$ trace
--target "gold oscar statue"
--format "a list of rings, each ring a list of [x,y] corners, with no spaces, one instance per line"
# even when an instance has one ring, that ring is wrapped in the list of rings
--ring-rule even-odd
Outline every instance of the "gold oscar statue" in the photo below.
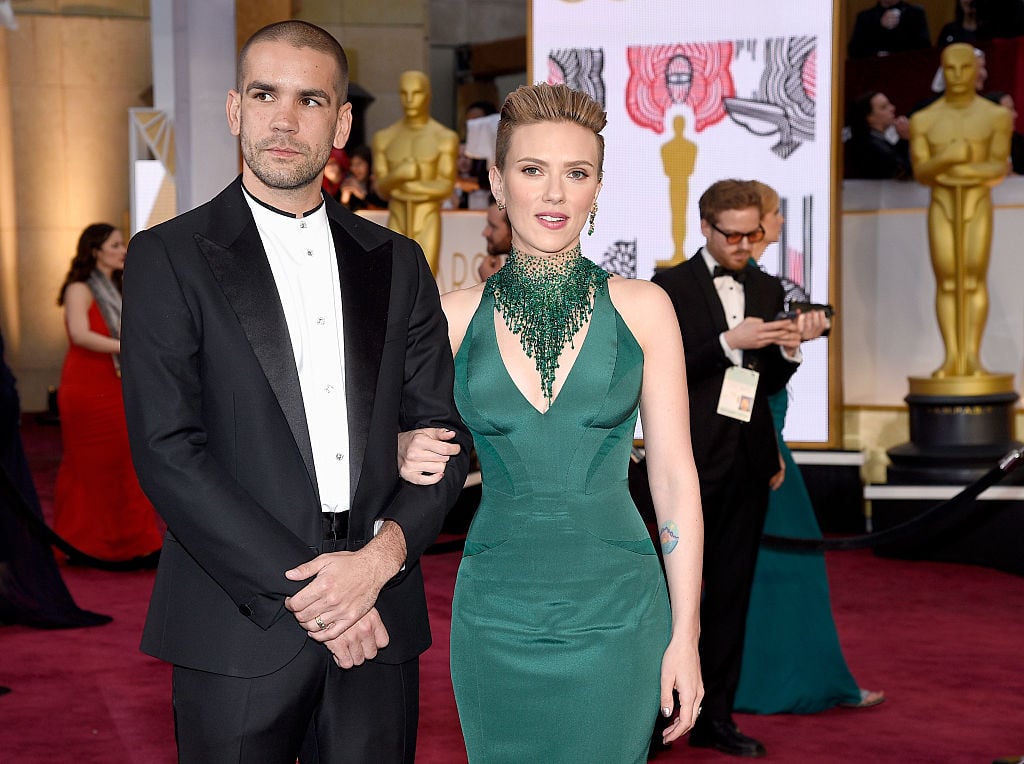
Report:
[[[973,47],[959,42],[944,49],[941,60],[946,86],[945,95],[913,116],[910,123],[910,150],[915,179],[932,189],[927,221],[931,258],[936,281],[936,312],[945,350],[945,362],[928,378],[910,378],[910,392],[927,395],[981,395],[1012,390],[1013,375],[988,373],[980,362],[980,347],[988,311],[987,273],[993,225],[991,189],[1007,175],[1012,131],[1010,111],[978,96],[974,89],[977,64]]]
[[[687,260],[684,250],[686,227],[689,180],[695,169],[698,146],[684,137],[685,119],[681,116],[676,116],[673,122],[675,136],[662,146],[661,154],[664,170],[669,179],[669,196],[674,253],[670,260],[660,260],[656,262],[656,269],[670,268]]]
[[[432,272],[436,274],[441,242],[440,204],[452,195],[457,172],[457,157],[459,140],[457,134],[429,116],[431,92],[429,80],[422,71],[406,71],[399,78],[400,96],[404,114],[402,119],[376,133],[372,142],[373,162],[378,189],[389,201],[388,228],[415,240],[422,248]]]

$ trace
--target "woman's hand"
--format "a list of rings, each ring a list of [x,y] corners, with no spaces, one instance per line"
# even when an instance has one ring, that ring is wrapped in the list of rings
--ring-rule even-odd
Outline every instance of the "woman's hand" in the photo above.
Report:
[[[454,431],[444,428],[423,428],[400,433],[398,439],[397,463],[400,476],[408,482],[419,485],[434,485],[442,479],[446,465],[449,459],[460,452],[461,448],[458,444],[449,442],[455,435]]]
[[[779,457],[779,463],[780,467],[779,471],[770,478],[769,486],[772,491],[776,491],[783,483],[785,479],[786,466],[780,450]]]
[[[661,675],[661,711],[664,717],[670,716],[674,707],[673,690],[679,695],[679,716],[670,723],[663,731],[663,741],[667,744],[677,739],[693,727],[701,710],[700,705],[704,695],[696,637],[673,637],[663,657]]]

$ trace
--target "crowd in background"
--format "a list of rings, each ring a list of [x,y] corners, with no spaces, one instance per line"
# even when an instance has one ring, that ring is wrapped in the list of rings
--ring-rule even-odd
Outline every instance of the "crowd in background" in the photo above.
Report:
[[[848,46],[849,59],[884,57],[909,51],[940,51],[952,43],[966,43],[974,46],[978,62],[978,75],[975,87],[979,94],[1010,110],[1015,128],[1011,158],[1012,172],[1019,174],[1024,170],[1024,137],[1016,129],[1016,113],[1013,95],[1005,91],[987,91],[985,87],[988,76],[984,47],[997,39],[1024,36],[1024,0],[954,0],[954,20],[942,26],[933,44],[926,12],[921,6],[899,0],[878,0],[877,4],[857,14]],[[885,93],[886,82],[876,81],[867,89],[859,87],[852,91],[846,109],[846,127],[843,132],[844,150],[844,178],[909,180],[913,178],[909,152],[909,116],[943,96],[944,84],[940,68],[930,82],[921,81],[918,99],[904,106],[906,114],[899,114],[891,93]]]

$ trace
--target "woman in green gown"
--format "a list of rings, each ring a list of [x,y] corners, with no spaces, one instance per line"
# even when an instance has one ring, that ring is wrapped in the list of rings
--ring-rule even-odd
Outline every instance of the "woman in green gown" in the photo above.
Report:
[[[451,659],[453,685],[470,762],[645,762],[656,714],[672,715],[674,690],[679,694],[679,716],[668,725],[663,739],[673,741],[694,724],[703,692],[697,651],[702,532],[698,485],[690,444],[682,342],[670,301],[653,283],[611,276],[580,254],[580,232],[596,212],[602,169],[604,112],[592,98],[564,85],[521,86],[506,99],[501,115],[490,188],[510,219],[513,247],[507,264],[483,284],[443,296],[456,367],[455,399],[475,442],[482,472],[482,498],[467,537],[453,601]],[[664,576],[653,543],[628,493],[627,470],[638,408],[643,419],[648,465],[665,563]],[[400,448],[402,475],[415,482],[443,470],[444,443],[435,431],[418,431]]]
[[[779,550],[762,546],[758,555],[747,618],[741,674],[734,707],[738,711],[766,714],[779,713],[813,713],[838,705],[861,707],[875,705],[884,699],[884,694],[860,689],[849,670],[841,649],[831,609],[825,560],[822,553]],[[803,538],[822,538],[811,502],[799,470],[781,435],[787,410],[788,390],[783,390],[769,398],[778,438],[781,462],[780,471],[773,479],[764,532],[773,535]],[[779,195],[770,187],[760,183],[765,239],[754,247],[753,258],[758,261],[769,243],[777,242],[784,219],[779,211]]]

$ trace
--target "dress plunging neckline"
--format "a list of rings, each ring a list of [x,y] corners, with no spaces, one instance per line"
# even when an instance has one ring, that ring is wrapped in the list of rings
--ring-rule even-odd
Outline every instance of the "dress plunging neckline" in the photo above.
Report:
[[[572,377],[577,365],[585,350],[597,312],[599,303],[596,292],[593,297],[593,309],[590,317],[585,326],[585,332],[579,344],[579,350],[576,355],[562,382],[557,394],[548,402],[547,409],[543,411],[537,408],[519,386],[511,374],[506,361],[501,351],[501,345],[498,341],[497,332],[497,322],[501,321],[508,328],[500,311],[494,309],[492,319],[489,323],[497,351],[497,355],[505,377],[518,394],[521,400],[537,414],[543,417],[552,411],[557,400],[561,398]],[[518,342],[518,338],[513,333],[513,337]],[[537,373],[538,382],[541,374]]]

